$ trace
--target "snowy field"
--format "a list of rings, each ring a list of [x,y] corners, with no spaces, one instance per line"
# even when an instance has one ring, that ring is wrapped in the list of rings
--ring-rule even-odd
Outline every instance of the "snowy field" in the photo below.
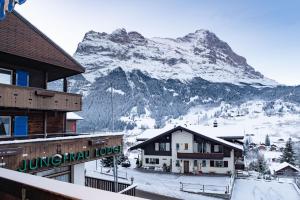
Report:
[[[125,168],[119,167],[119,171],[123,176],[127,171],[128,181],[132,177],[134,177],[134,183],[138,185],[137,189],[166,196],[182,199],[195,200],[217,200],[217,198],[208,197],[200,195],[187,193],[180,191],[180,182],[193,183],[212,185],[228,186],[230,177],[209,177],[189,176],[181,175],[165,174],[145,172],[141,172],[135,169],[131,168]],[[96,170],[96,164],[94,160],[85,164],[87,172],[87,175],[95,177],[108,178],[111,180],[114,178],[111,176],[103,175],[99,173],[101,168],[98,168],[98,173]],[[120,181],[124,181],[122,178]]]
[[[232,200],[242,200],[240,199],[247,200],[298,200],[300,199],[300,195],[299,194],[296,190],[293,184],[284,182],[279,182],[275,181],[267,182],[265,180],[245,179],[237,179],[235,183],[234,189],[233,191]]]
[[[158,194],[181,199],[194,200],[217,200],[217,198],[209,197],[196,194],[192,194],[180,191],[180,182],[193,183],[211,185],[228,186],[230,177],[205,177],[168,174],[155,173],[151,172],[144,172],[134,169],[134,163],[132,168],[125,168],[119,167],[119,175],[124,177],[127,172],[127,180],[123,179],[119,179],[120,182],[130,182],[130,178],[134,176],[134,183],[138,185],[137,189],[144,191]],[[300,200],[300,195],[299,190],[297,191],[294,185],[287,181],[279,180],[281,181],[274,181],[257,180],[253,178],[246,179],[236,179],[235,185],[233,191],[232,200]],[[96,172],[96,162],[92,161],[85,164],[87,175],[104,179],[113,180],[113,176],[104,175],[100,173],[100,166]],[[102,168],[103,172],[107,171],[108,168]]]

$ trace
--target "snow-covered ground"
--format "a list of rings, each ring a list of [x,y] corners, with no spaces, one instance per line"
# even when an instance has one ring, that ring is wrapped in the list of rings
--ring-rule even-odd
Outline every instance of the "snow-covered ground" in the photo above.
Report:
[[[300,199],[300,195],[296,190],[293,184],[289,183],[273,181],[269,181],[252,179],[237,179],[235,183],[234,189],[233,191],[232,200],[242,200],[240,199],[247,200],[298,200]]]
[[[195,176],[189,176],[183,175],[154,173],[146,172],[142,172],[133,168],[134,166],[134,160],[130,159],[133,164],[132,168],[125,168],[119,167],[119,172],[122,177],[126,172],[129,182],[131,177],[134,177],[134,183],[138,185],[137,189],[166,196],[182,199],[195,200],[218,200],[217,198],[209,197],[196,194],[192,194],[185,192],[180,191],[180,182],[189,183],[193,183],[211,185],[228,186],[230,178],[228,177],[209,177],[201,176],[203,177]],[[96,164],[94,160],[85,164],[87,175],[106,179],[113,180],[113,177],[111,176],[104,175],[100,173],[100,167],[96,172]],[[128,181],[123,179],[118,179],[121,181]],[[102,171],[106,171],[106,169]]]

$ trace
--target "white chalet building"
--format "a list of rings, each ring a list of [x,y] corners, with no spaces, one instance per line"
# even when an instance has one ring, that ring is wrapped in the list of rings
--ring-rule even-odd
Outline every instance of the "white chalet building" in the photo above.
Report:
[[[170,130],[160,134],[141,143],[130,148],[130,150],[137,149],[141,149],[141,157],[142,167],[152,169],[163,169],[175,173],[189,173],[200,174],[204,173],[223,174],[230,174],[234,173],[235,169],[239,169],[244,168],[240,161],[243,160],[243,147],[241,146],[217,137],[213,137],[206,134],[199,133],[183,127],[179,126]]]

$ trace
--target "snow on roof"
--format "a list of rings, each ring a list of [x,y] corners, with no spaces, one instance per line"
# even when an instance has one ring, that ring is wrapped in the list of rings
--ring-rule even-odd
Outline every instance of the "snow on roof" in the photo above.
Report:
[[[195,132],[202,133],[200,134],[205,133],[215,137],[224,137],[222,138],[229,137],[244,137],[244,130],[240,127],[235,125],[229,126],[219,126],[217,127],[201,125],[189,125],[187,126],[182,126]],[[173,128],[174,128],[174,126],[168,125],[161,129],[149,129],[144,131],[141,135],[137,136],[137,140],[146,140],[150,138],[154,137]]]
[[[287,167],[290,167],[294,169],[299,172],[300,172],[300,169],[286,162],[284,162],[282,163],[272,169],[276,172]]]
[[[137,146],[141,146],[142,144],[150,141],[156,137],[160,136],[161,135],[166,134],[168,132],[172,132],[170,133],[177,131],[179,129],[184,129],[184,130],[193,134],[197,134],[201,136],[203,136],[215,141],[226,145],[243,151],[243,146],[229,142],[223,139],[213,136],[209,133],[199,133],[199,131],[197,131],[187,128],[179,126],[176,127],[168,130],[164,132],[162,132],[151,138],[139,144],[131,148],[133,148]]]
[[[17,144],[39,142],[45,142],[61,140],[79,139],[82,138],[90,138],[104,136],[120,136],[125,134],[117,132],[115,133],[99,133],[95,134],[91,133],[87,133],[79,135],[69,136],[62,137],[44,138],[28,139],[20,140],[4,141],[0,141],[0,145],[9,144]]]
[[[67,117],[66,115],[67,120],[82,120],[84,119],[77,114],[73,112],[67,112]]]

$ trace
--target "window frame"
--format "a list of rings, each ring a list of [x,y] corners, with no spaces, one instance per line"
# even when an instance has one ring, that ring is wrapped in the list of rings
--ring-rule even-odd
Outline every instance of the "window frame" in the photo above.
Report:
[[[175,166],[178,167],[180,167],[180,160],[176,160]]]
[[[159,151],[166,151],[166,143],[159,143]]]
[[[155,145],[155,151],[159,151],[160,146],[159,143],[154,143]]]
[[[207,164],[206,160],[202,160],[201,165],[201,167],[206,167],[207,165]]]
[[[0,70],[6,71],[10,72],[10,84],[4,83],[0,83],[0,84],[13,85],[13,70],[0,67]]]
[[[188,150],[189,148],[189,147],[188,143],[184,143],[184,150]]]
[[[8,118],[9,120],[9,134],[7,135],[0,135],[0,139],[1,138],[11,137],[12,135],[12,117],[10,116],[2,116],[1,114],[0,118]]]
[[[179,151],[180,149],[180,144],[178,143],[176,143],[176,151]]]
[[[229,162],[227,161],[223,161],[223,166],[224,168],[228,168],[228,166]],[[226,164],[225,165],[225,163],[226,163]]]

